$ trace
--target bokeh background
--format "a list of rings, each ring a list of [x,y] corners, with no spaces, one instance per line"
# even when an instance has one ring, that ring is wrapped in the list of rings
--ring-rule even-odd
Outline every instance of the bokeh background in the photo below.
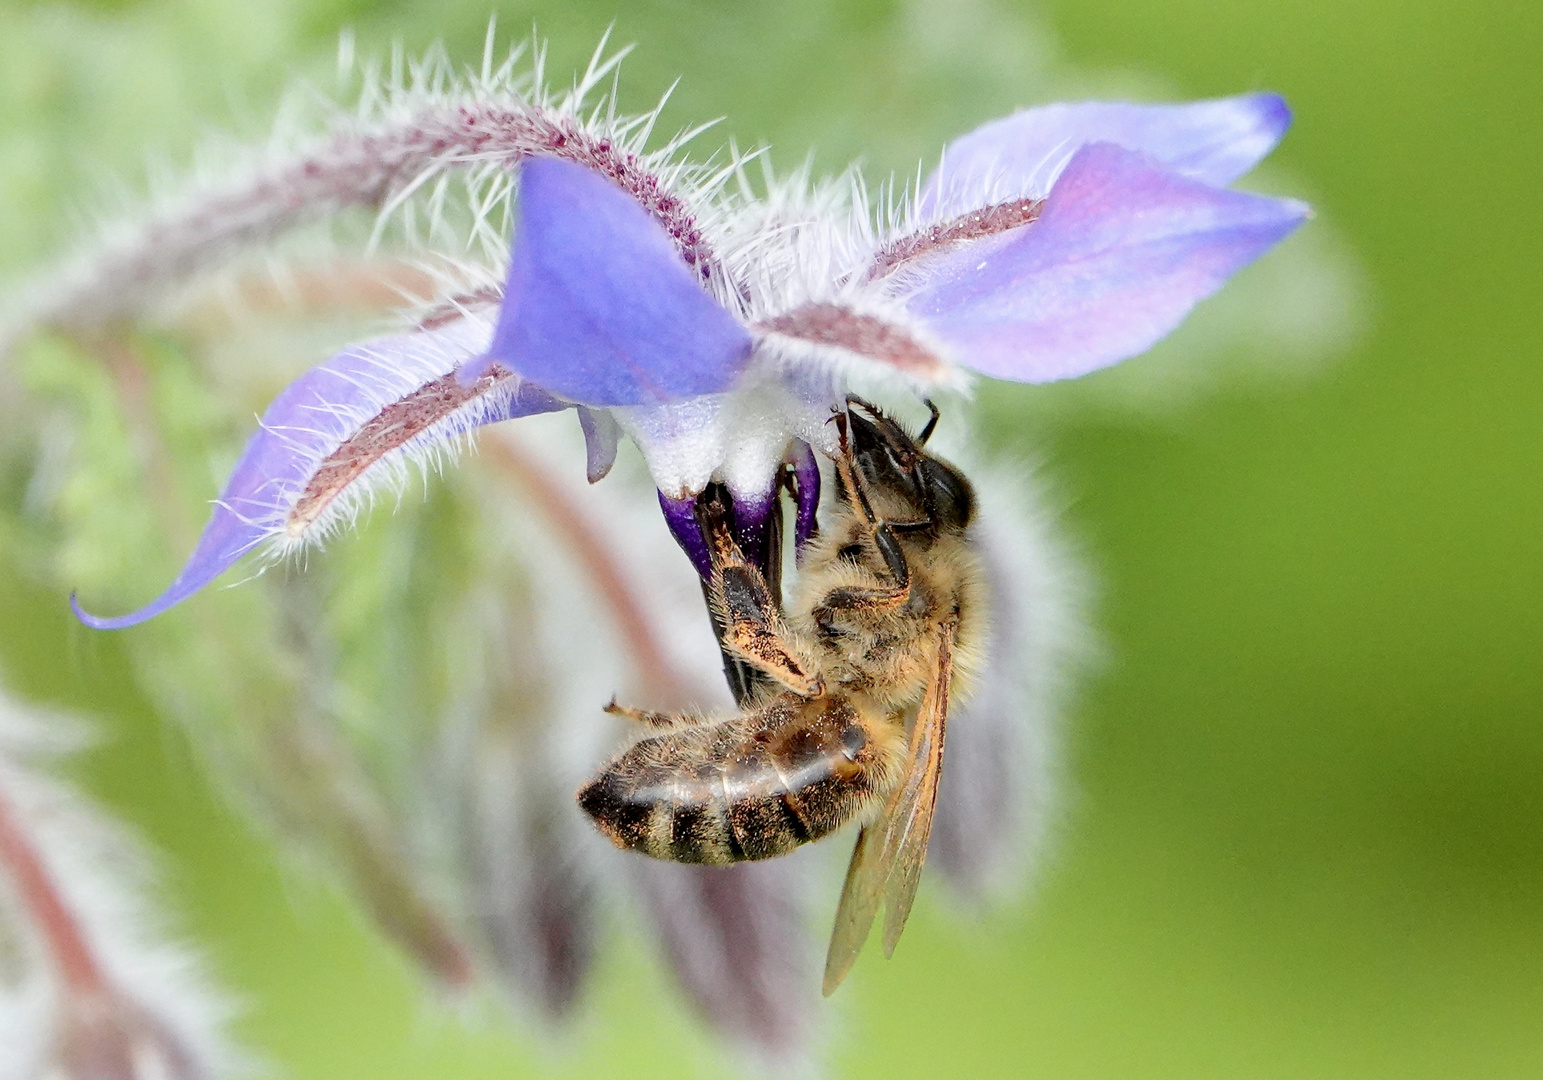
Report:
[[[1298,118],[1264,182],[1315,202],[1324,294],[1298,303],[1323,325],[1227,338],[1202,378],[1177,374],[1171,351],[1070,387],[987,389],[988,440],[1044,459],[1062,497],[1066,529],[1097,573],[1103,656],[1071,712],[1066,811],[1033,895],[984,920],[964,919],[927,894],[895,959],[866,957],[839,998],[828,1057],[835,1076],[1251,1077],[1533,1077],[1543,1071],[1543,237],[1543,6],[1508,0],[1348,0],[1220,4],[1206,0],[1082,0],[1022,6],[1002,2],[498,3],[500,27],[546,34],[560,81],[614,21],[614,39],[640,46],[624,68],[624,99],[644,105],[684,75],[668,115],[678,125],[723,114],[740,143],[770,142],[786,167],[811,148],[825,170],[861,156],[873,171],[907,173],[957,131],[1056,92],[1193,98],[1267,87],[1286,94]],[[116,641],[85,641],[58,594],[0,549],[0,672],[20,695],[102,718],[108,739],[81,766],[87,787],[163,849],[169,902],[245,1007],[237,1034],[285,1076],[313,1080],[687,1074],[713,1069],[705,1040],[639,942],[605,955],[593,1017],[556,1046],[490,1015],[453,1016],[424,1001],[408,968],[341,896],[290,873],[207,786],[194,755],[143,696]],[[77,0],[0,0],[0,279],[15,278],[62,249],[117,182],[138,188],[148,159],[180,167],[209,130],[260,133],[297,75],[327,84],[343,27],[361,52],[443,41],[468,62],[480,56],[489,0]]]

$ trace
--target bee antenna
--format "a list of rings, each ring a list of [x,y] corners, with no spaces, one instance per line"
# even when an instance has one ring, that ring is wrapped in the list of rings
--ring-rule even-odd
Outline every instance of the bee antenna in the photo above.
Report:
[[[919,448],[925,446],[934,432],[939,420],[940,414],[939,408],[931,398],[924,398],[923,402],[928,408],[930,412],[930,418],[921,432],[914,441]]]

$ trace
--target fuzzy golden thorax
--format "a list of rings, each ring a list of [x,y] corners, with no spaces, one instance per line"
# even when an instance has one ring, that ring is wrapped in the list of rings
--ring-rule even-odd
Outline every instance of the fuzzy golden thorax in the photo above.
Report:
[[[910,570],[909,597],[898,607],[828,607],[827,599],[838,590],[879,591],[894,584],[862,513],[847,505],[806,552],[789,611],[789,623],[831,688],[866,697],[885,711],[905,710],[918,702],[934,669],[943,622],[954,621],[954,701],[967,699],[989,625],[988,591],[984,567],[966,529],[943,528],[936,531],[900,535],[899,543]],[[876,514],[905,513],[906,500],[877,492],[870,493]]]

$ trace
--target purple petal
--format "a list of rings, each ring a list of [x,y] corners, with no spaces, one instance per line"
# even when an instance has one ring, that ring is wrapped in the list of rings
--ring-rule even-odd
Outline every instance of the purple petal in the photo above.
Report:
[[[241,456],[189,561],[168,589],[150,605],[124,616],[108,619],[86,613],[72,597],[71,603],[80,621],[100,630],[132,626],[167,610],[207,585],[253,548],[271,537],[293,545],[335,522],[338,509],[361,489],[359,482],[385,459],[424,450],[483,424],[567,407],[537,387],[496,370],[468,387],[454,377],[455,368],[480,350],[487,334],[485,324],[463,320],[432,330],[384,338],[345,350],[293,382],[272,403]]]
[[[660,225],[628,194],[593,170],[553,158],[534,158],[522,166],[520,212],[501,317],[487,358],[468,367],[465,378],[479,377],[490,364],[499,364],[571,401],[593,406],[651,404],[726,390],[743,370],[752,346],[750,334],[706,292]]]
[[[1172,330],[1195,304],[1297,227],[1309,214],[1304,204],[1211,187],[1164,168],[1148,157],[1104,142],[1080,149],[1060,177],[1036,223],[936,255],[916,267],[924,283],[906,302],[907,308],[975,370],[999,378],[1036,382],[1078,376],[1141,352]]]
[[[986,124],[950,144],[938,169],[928,179],[918,199],[918,209],[924,218],[950,217],[1011,198],[1043,197],[1053,186],[1058,170],[1084,145],[1104,141],[1149,155],[1182,175],[1213,186],[1226,186],[1251,169],[1278,144],[1292,118],[1285,101],[1276,94],[1259,93],[1176,105],[1161,105],[1097,102],[1058,104],[1026,110]]]

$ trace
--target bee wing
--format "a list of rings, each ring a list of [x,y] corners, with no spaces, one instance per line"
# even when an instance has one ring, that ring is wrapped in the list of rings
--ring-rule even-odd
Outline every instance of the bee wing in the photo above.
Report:
[[[861,830],[849,865],[828,950],[822,992],[828,997],[845,978],[867,938],[882,899],[888,868],[880,868],[880,854],[883,847],[886,818]]]
[[[885,909],[884,946],[886,957],[891,956],[906,923],[914,901],[926,855],[935,808],[943,754],[952,667],[953,627],[946,625],[939,641],[937,665],[919,709],[911,742],[911,763],[894,816],[888,819],[883,860],[889,865],[884,892]]]
[[[924,696],[912,734],[905,777],[887,803],[880,819],[861,831],[846,876],[827,957],[823,988],[827,997],[845,978],[867,937],[882,901],[886,905],[885,954],[891,956],[913,903],[927,849],[941,764],[952,662],[953,627],[948,626],[941,636],[936,670]]]

